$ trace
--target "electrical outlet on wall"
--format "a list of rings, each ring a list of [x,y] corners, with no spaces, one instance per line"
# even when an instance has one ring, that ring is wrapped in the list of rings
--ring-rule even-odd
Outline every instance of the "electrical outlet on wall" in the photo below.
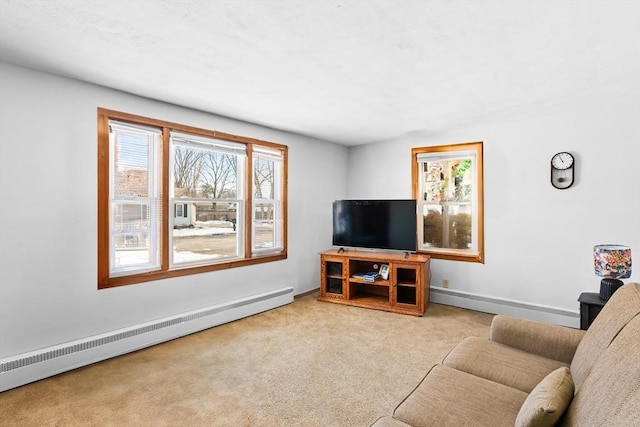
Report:
[[[445,288],[449,288],[449,279],[447,278],[443,278],[442,283],[442,287]]]

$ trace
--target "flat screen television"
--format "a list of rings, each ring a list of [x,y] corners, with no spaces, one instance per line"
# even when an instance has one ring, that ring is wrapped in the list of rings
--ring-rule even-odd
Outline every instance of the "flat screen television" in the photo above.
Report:
[[[338,200],[333,202],[333,246],[344,248],[348,247],[393,250],[412,252],[416,252],[416,201],[411,199],[401,200]]]

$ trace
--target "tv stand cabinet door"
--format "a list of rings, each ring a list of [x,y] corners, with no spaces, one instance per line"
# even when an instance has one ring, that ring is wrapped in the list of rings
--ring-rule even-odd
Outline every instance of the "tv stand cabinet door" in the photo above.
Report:
[[[347,262],[345,257],[334,257],[323,255],[321,255],[321,284],[320,288],[321,294],[321,298],[344,299],[348,299],[347,266]]]
[[[391,264],[391,306],[394,311],[423,315],[426,309],[425,287],[426,267],[424,263],[403,263],[395,262]]]

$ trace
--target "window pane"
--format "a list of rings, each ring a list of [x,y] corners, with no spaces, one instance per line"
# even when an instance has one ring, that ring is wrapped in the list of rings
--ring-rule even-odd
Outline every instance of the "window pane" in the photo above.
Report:
[[[159,145],[159,135],[156,131],[130,127],[120,123],[111,123],[110,156],[112,160],[110,178],[111,185],[110,256],[110,274],[116,276],[123,272],[149,270],[159,268],[159,225],[160,205],[157,176],[159,175],[157,158]]]
[[[453,205],[449,206],[448,226],[448,247],[458,249],[468,249],[472,248],[473,241],[472,224],[472,211],[470,203],[463,205]]]
[[[113,175],[114,173],[114,196],[119,197],[136,196],[143,197],[148,196],[149,184],[148,174],[149,168],[150,144],[151,142],[148,134],[138,133],[131,133],[117,132],[115,138],[115,153]]]
[[[422,162],[423,182],[422,187],[424,191],[423,196],[423,246],[427,248],[437,248],[470,249],[472,241],[472,211],[471,207],[473,183],[472,166],[473,158],[458,157],[451,159],[441,158],[437,160]]]
[[[176,197],[211,198],[228,198],[233,199],[237,198],[238,157],[236,155],[209,150],[201,146],[191,147],[173,145],[173,171],[174,193]]]
[[[112,245],[114,253],[115,269],[119,267],[140,265],[141,266],[154,264],[157,259],[157,253],[154,254],[150,239],[150,207],[149,203],[116,203],[111,207],[114,214],[112,230]]]
[[[157,265],[158,259],[158,252],[152,238],[153,234],[151,228],[150,203],[127,203],[115,202],[112,206],[113,218],[111,232],[111,240],[113,259],[112,271],[116,271],[122,267],[152,267]]]
[[[275,188],[275,161],[259,157],[254,157],[254,197],[257,199],[276,199]]]
[[[230,257],[239,256],[240,242],[237,230],[237,202],[217,201],[211,202],[200,202],[180,203],[176,206],[182,205],[184,216],[174,218],[172,234],[173,264],[186,263],[196,263]]]
[[[253,165],[253,191],[254,202],[253,206],[252,247],[253,252],[264,252],[280,250],[283,246],[282,237],[282,187],[282,153],[263,147],[255,147]]]
[[[172,251],[172,264],[203,263],[212,263],[224,258],[239,257],[242,250],[242,233],[237,222],[238,194],[242,194],[241,182],[242,166],[238,161],[240,156],[244,156],[244,152],[227,147],[215,139],[178,134],[172,135],[173,197],[172,201],[178,214],[173,218],[171,239]]]
[[[473,183],[472,166],[472,158],[464,158],[466,159],[444,160],[432,161],[423,163],[423,187],[424,191],[423,198],[427,203],[453,201],[460,202],[472,202],[472,187]]]
[[[268,249],[273,249],[280,246],[280,242],[277,239],[276,227],[277,223],[275,219],[276,215],[276,208],[274,203],[255,203],[254,218],[254,242],[253,247],[255,250]]]
[[[423,247],[442,247],[443,239],[443,224],[442,205],[423,205],[424,212],[423,213],[423,227],[424,231],[423,236]]]
[[[470,204],[465,204],[429,205],[425,204],[423,207],[423,246],[439,248],[468,249],[472,247],[472,210]]]

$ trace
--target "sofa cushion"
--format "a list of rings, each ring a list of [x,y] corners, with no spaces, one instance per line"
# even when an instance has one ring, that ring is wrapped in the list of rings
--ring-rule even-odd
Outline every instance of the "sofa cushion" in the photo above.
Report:
[[[445,358],[441,364],[459,370],[515,388],[528,393],[546,376],[551,372],[560,367],[568,366],[561,362],[512,348],[496,342],[476,337],[468,337],[459,343]]]
[[[573,397],[574,391],[574,384],[569,369],[564,366],[555,370],[548,375],[534,388],[526,399],[517,416],[515,423],[515,427],[553,427],[563,414]]]
[[[617,335],[630,320],[640,313],[640,283],[629,283],[616,291],[590,326],[577,348],[570,368],[576,388],[578,391],[596,362]]]
[[[640,426],[640,315],[636,315],[619,333],[594,366],[580,388],[576,389],[575,395],[560,424],[564,425],[585,427],[598,426],[624,427],[633,426]]]
[[[457,370],[436,364],[429,372],[419,385],[394,411],[394,418],[412,426],[487,426],[496,427],[505,426],[513,427],[518,412],[527,396],[525,392]]]

